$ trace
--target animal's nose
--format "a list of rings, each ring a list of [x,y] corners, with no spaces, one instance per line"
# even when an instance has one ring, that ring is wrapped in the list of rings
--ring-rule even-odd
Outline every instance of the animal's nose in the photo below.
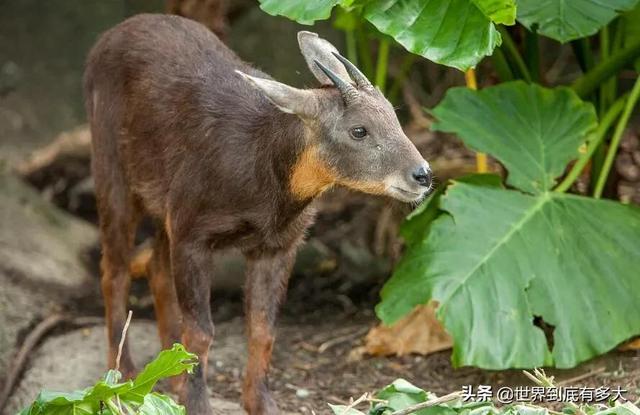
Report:
[[[432,171],[427,167],[421,166],[415,170],[412,174],[412,176],[418,184],[422,186],[427,187],[431,186],[432,180]]]

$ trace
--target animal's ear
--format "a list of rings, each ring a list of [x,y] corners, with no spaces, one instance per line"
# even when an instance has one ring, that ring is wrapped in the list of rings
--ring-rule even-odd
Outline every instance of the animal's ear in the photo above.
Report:
[[[338,50],[330,43],[326,40],[319,37],[316,33],[305,31],[301,31],[297,34],[299,46],[309,68],[319,82],[323,85],[333,85],[333,83],[327,75],[320,69],[316,63],[318,61],[341,78],[345,80],[350,80],[349,74],[346,70],[344,65],[335,57],[334,53],[339,54]]]
[[[272,80],[251,76],[240,71],[234,71],[259,90],[275,105],[284,112],[291,113],[307,118],[312,118],[317,115],[318,109],[317,97],[312,91],[294,88],[282,83]]]

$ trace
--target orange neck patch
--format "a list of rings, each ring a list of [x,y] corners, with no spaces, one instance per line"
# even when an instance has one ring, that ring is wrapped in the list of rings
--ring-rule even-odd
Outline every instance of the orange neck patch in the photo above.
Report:
[[[312,145],[306,148],[301,154],[293,167],[290,179],[289,188],[294,197],[299,200],[305,200],[316,197],[336,183],[337,177],[330,167],[325,164],[320,158],[316,147]]]

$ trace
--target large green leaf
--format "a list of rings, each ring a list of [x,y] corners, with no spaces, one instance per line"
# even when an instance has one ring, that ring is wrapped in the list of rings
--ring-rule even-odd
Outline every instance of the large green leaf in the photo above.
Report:
[[[456,133],[472,149],[490,154],[503,163],[509,172],[508,183],[526,192],[537,193],[545,191],[553,187],[555,180],[564,170],[568,162],[577,157],[579,147],[589,131],[595,128],[597,120],[593,106],[580,100],[576,94],[568,88],[546,89],[534,84],[529,85],[521,81],[517,81],[476,91],[465,88],[451,88],[443,100],[432,112],[437,119],[433,129]]]
[[[276,16],[280,15],[296,21],[301,24],[311,25],[317,20],[323,20],[329,18],[333,7],[341,3],[341,0],[315,0],[311,1],[289,0],[260,0],[260,8],[269,14]]]
[[[471,0],[489,19],[498,24],[512,25],[515,23],[516,13],[516,5],[515,0]]]
[[[514,191],[455,182],[441,199],[441,209],[447,211],[433,223],[420,242],[411,246],[382,292],[382,301],[377,308],[378,315],[387,323],[393,322],[411,310],[413,306],[435,300],[439,302],[438,316],[454,339],[453,361],[455,365],[473,365],[485,368],[532,367],[554,364],[559,367],[572,367],[580,362],[607,351],[640,331],[640,209],[612,202],[547,192],[533,196]],[[553,327],[554,350],[549,350],[544,332],[533,324],[537,315]]]
[[[515,16],[515,0],[343,0],[326,0],[310,1],[288,0],[260,0],[260,7],[269,14],[285,16],[302,24],[312,24],[315,20],[327,19],[331,14],[331,10],[338,5],[356,10],[362,10],[363,16],[381,32],[391,36],[408,50],[435,62],[465,70],[476,65],[484,56],[491,55],[495,47],[500,45],[501,38],[492,21],[498,23],[513,24]]]
[[[561,42],[565,42],[594,34],[602,27],[612,20],[619,12],[631,9],[639,0],[518,0],[517,20],[530,29],[536,27],[537,32]]]
[[[492,23],[470,0],[375,0],[364,4],[364,16],[380,31],[391,36],[408,50],[435,62],[465,70],[476,65],[484,56],[491,55],[495,47],[501,45],[501,37]]]

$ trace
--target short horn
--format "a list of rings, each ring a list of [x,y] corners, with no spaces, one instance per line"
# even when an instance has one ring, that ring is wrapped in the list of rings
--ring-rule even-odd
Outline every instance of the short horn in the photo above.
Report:
[[[371,83],[363,73],[352,63],[347,59],[339,54],[334,52],[332,52],[335,57],[343,64],[348,73],[354,81],[358,87],[361,87],[367,89],[373,89],[373,85]]]
[[[353,102],[358,99],[359,95],[357,90],[354,86],[347,82],[343,80],[336,74],[331,70],[316,60],[315,59],[315,64],[320,68],[333,83],[337,87],[341,94],[345,103],[348,104]]]

